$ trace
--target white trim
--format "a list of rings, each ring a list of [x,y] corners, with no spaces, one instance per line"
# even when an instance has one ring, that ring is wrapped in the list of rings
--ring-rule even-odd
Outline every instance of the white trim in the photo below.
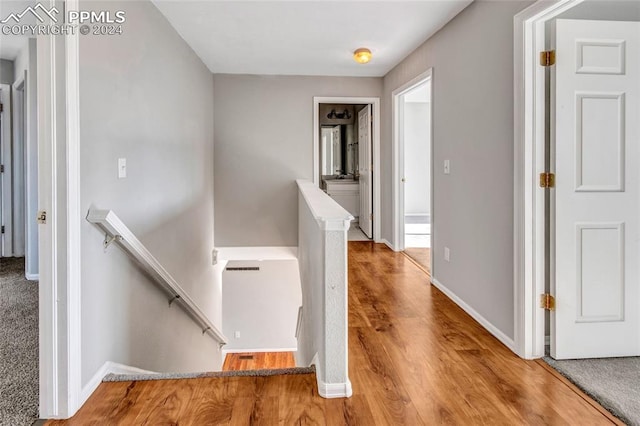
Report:
[[[392,250],[394,251],[398,251],[389,241],[385,239],[381,239],[381,241],[380,242],[384,244]]]
[[[276,246],[270,247],[216,247],[218,261],[233,261],[256,260],[284,260],[297,259],[298,255],[298,247]]]
[[[40,225],[38,230],[39,254],[39,275],[40,417],[45,418],[70,418],[79,408],[82,400],[81,361],[80,233],[81,219],[80,207],[79,100],[79,54],[77,33],[64,36],[37,36],[38,179],[38,209],[47,212],[46,224]],[[78,0],[49,0],[46,6],[66,10],[78,10]]]
[[[320,396],[324,398],[346,398],[351,397],[353,393],[352,386],[350,381],[343,383],[338,384],[334,383],[329,384],[325,383],[320,380],[319,376],[317,376],[318,391]]]
[[[39,274],[32,274],[26,273],[25,276],[26,280],[31,281],[39,281]]]
[[[232,353],[258,353],[281,352],[297,352],[297,347],[293,347],[291,348],[265,348],[251,349],[253,348],[245,349],[223,349],[222,354],[224,355]]]
[[[56,65],[55,36],[38,36],[37,41],[37,57],[38,69],[37,73],[38,143],[38,185],[39,189],[38,208],[47,212],[47,225],[40,225],[39,233],[39,359],[39,418],[67,418],[66,382],[62,376],[66,377],[66,363],[58,362],[61,351],[59,334],[64,325],[59,319],[58,306],[58,287],[57,264],[59,252],[56,248],[58,240],[56,221],[57,217],[56,204],[57,191],[56,156],[58,139],[56,132],[57,113],[56,108]],[[55,1],[49,1],[47,6],[55,6]]]
[[[81,296],[81,222],[83,215],[81,209],[80,160],[80,108],[79,57],[79,36],[76,32],[65,36],[65,52],[66,148],[66,176],[67,182],[66,195],[67,287],[67,346],[69,413],[74,414],[82,405],[82,352],[81,337],[82,333]],[[66,10],[79,10],[79,0],[66,0]]]
[[[26,153],[27,141],[26,137],[27,123],[27,116],[25,112],[27,106],[25,74],[17,78],[11,86],[12,146],[12,157],[11,161],[12,165],[12,207],[13,227],[12,231],[13,249],[13,256],[18,257],[26,256],[26,198]]]
[[[127,375],[150,374],[156,374],[160,375],[161,373],[147,370],[127,365],[114,362],[108,362],[109,366],[108,370],[108,374]]]
[[[2,186],[0,208],[0,225],[4,226],[5,232],[0,235],[0,256],[5,257],[13,257],[13,198],[13,184],[12,180],[13,172],[12,104],[11,94],[11,84],[0,84],[0,101],[3,105],[3,110],[0,114],[2,116],[1,123],[2,140],[0,156],[0,160],[4,167],[4,171],[0,176],[0,183]]]
[[[520,356],[529,359],[544,356],[544,312],[537,307],[537,295],[544,293],[545,261],[544,242],[545,230],[544,191],[538,188],[537,174],[544,171],[545,104],[544,69],[537,64],[538,53],[545,49],[545,22],[579,4],[585,0],[560,0],[556,2],[538,1],[514,17],[514,327],[515,352]]]
[[[320,151],[319,143],[320,135],[319,112],[319,106],[321,103],[344,104],[371,104],[373,107],[373,174],[373,214],[374,218],[373,229],[373,241],[377,243],[381,242],[381,164],[381,124],[380,97],[313,97],[313,104],[313,183],[320,188]]]
[[[81,394],[81,399],[82,403],[86,402],[88,399],[102,382],[103,378],[109,373],[109,366],[110,362],[108,361],[103,364],[82,389]]]
[[[431,283],[448,297],[461,308],[490,333],[512,351],[515,351],[515,345],[514,340],[510,338],[480,314],[453,292],[435,278],[431,276]]]
[[[109,361],[108,361],[103,364],[85,386],[81,389],[79,404],[80,408],[85,403],[102,382],[105,377],[110,374],[125,375],[156,374],[160,374],[158,373],[133,367]]]
[[[405,249],[404,234],[404,188],[401,181],[404,170],[404,144],[401,135],[401,128],[398,124],[400,119],[400,96],[420,85],[428,81],[431,83],[430,100],[430,118],[431,122],[430,131],[430,185],[431,231],[432,247],[434,238],[433,213],[434,162],[433,155],[434,148],[433,135],[433,68],[429,68],[424,72],[392,91],[392,161],[393,221],[392,240],[397,252]]]
[[[347,398],[352,396],[353,392],[352,386],[350,380],[347,379],[347,383],[327,383],[321,380],[323,376],[317,353],[312,360],[311,365],[315,365],[316,371],[316,376],[318,391],[319,395],[324,398]]]

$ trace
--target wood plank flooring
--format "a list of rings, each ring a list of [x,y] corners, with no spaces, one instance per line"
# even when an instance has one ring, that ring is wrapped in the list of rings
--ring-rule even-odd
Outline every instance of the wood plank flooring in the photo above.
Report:
[[[417,265],[423,269],[426,273],[430,274],[431,264],[431,248],[405,248],[404,253],[417,263]]]
[[[354,394],[351,398],[328,400],[318,397],[314,374],[262,377],[237,377],[141,382],[103,383],[73,419],[48,424],[81,425],[101,424],[134,425],[179,424],[184,425],[421,425],[453,424],[458,425],[609,425],[617,421],[597,409],[597,404],[536,362],[522,360],[506,348],[439,291],[430,285],[428,275],[403,254],[393,252],[383,245],[366,242],[349,242],[349,368]]]
[[[259,352],[255,353],[228,353],[225,358],[222,371],[241,371],[248,370],[271,369],[279,369],[296,367],[294,352]]]

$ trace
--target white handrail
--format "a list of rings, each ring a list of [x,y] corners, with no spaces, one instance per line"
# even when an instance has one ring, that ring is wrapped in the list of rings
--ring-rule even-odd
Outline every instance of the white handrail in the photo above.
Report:
[[[222,346],[227,344],[227,339],[202,311],[195,302],[176,281],[161,265],[158,261],[117,216],[112,210],[103,210],[91,209],[88,214],[87,220],[101,228],[106,233],[104,243],[105,249],[112,243],[116,243],[124,249],[152,279],[155,283],[162,287],[170,296],[169,304],[176,302],[198,323],[203,330],[203,334],[208,333]]]

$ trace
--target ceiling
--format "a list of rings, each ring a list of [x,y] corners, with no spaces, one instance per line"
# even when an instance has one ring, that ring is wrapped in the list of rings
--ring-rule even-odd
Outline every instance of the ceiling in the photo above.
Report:
[[[213,73],[287,75],[366,76],[380,77],[384,75],[467,6],[473,0],[369,1],[235,1],[151,0]],[[359,64],[352,60],[352,52],[359,47],[367,47],[373,52],[373,58],[369,64]]]

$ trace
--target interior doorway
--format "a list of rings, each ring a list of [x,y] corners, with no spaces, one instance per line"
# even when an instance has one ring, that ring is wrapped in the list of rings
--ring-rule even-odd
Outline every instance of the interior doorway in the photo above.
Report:
[[[394,245],[397,250],[402,250],[428,271],[432,270],[431,254],[433,221],[432,206],[432,97],[431,93],[432,85],[431,71],[429,71],[393,92],[394,115],[393,113],[395,168],[395,240]]]
[[[11,118],[11,86],[7,84],[0,84],[0,175],[0,257],[14,257],[14,252],[13,211],[14,207],[13,202],[13,163],[13,153]]]
[[[380,105],[379,98],[352,98],[338,97],[334,98],[314,97],[314,183],[323,190],[355,218],[351,225],[348,236],[350,241],[380,241],[380,180],[379,173],[380,157]]]
[[[536,3],[516,18],[516,28],[522,26],[515,46],[523,46],[516,56],[515,150],[516,154],[515,257],[515,340],[520,356],[539,357],[599,402],[602,406],[630,424],[639,422],[640,402],[632,396],[638,380],[626,380],[635,374],[640,358],[639,280],[638,255],[640,251],[638,210],[640,196],[637,161],[640,144],[640,128],[636,119],[640,106],[640,6],[629,2],[583,2],[573,0],[552,4]]]
[[[35,106],[31,111],[32,101],[28,97],[31,92],[35,95],[35,77],[31,82],[30,44],[28,39],[14,56],[0,49],[0,60],[2,64],[2,84],[0,90],[0,161],[2,168],[0,175],[0,222],[2,226],[0,241],[0,319],[4,339],[0,342],[1,361],[6,368],[6,377],[0,383],[0,393],[8,397],[0,399],[0,422],[15,424],[30,424],[38,418],[39,386],[39,308],[41,304],[39,296],[39,284],[37,280],[37,233],[34,241],[28,241],[28,227],[36,224],[35,213],[29,218],[27,204],[29,194],[37,198],[37,193],[30,184],[29,170],[37,173],[37,143],[34,132],[30,132],[29,125],[37,126],[37,116]],[[30,268],[36,262],[35,270]],[[35,154],[29,159],[29,153]],[[30,255],[35,252],[35,259]]]

